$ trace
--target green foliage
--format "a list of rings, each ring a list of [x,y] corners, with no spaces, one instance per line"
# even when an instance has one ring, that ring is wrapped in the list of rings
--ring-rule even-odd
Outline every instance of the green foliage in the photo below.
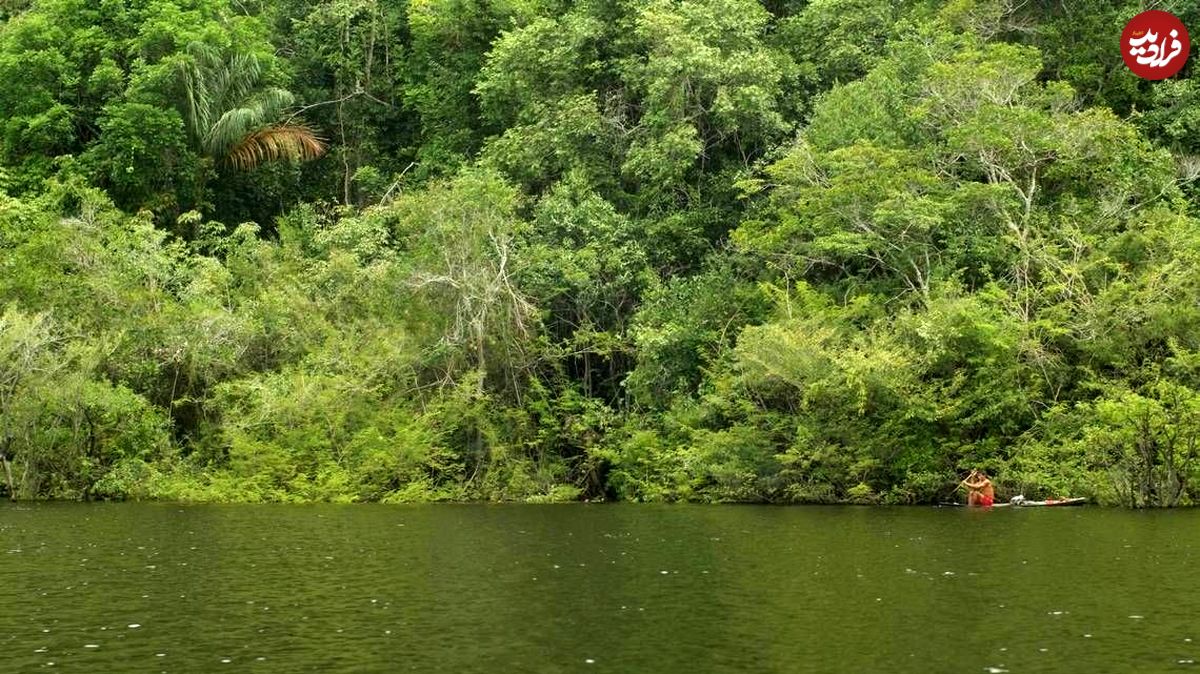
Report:
[[[188,174],[196,175],[200,170],[197,157],[187,143],[183,122],[177,111],[142,103],[116,103],[106,106],[99,120],[100,139],[86,150],[81,160],[99,185],[103,186],[116,203],[131,209],[147,208],[157,212],[174,212],[197,201],[196,184],[177,179]]]
[[[148,401],[124,387],[105,382],[98,371],[98,353],[82,345],[71,344],[46,314],[29,315],[9,305],[0,317],[0,461],[4,466],[4,487],[12,497],[78,497],[138,494],[144,487],[122,480],[121,474],[162,456],[167,446],[164,418]]]
[[[188,44],[203,44],[208,49],[222,49],[236,43],[249,52],[271,54],[261,24],[253,17],[234,15],[221,0],[166,0],[132,3],[91,3],[74,0],[50,0],[33,5],[0,26],[0,107],[8,112],[0,145],[4,164],[21,168],[20,190],[33,190],[56,170],[53,159],[60,156],[90,154],[92,173],[101,184],[112,189],[123,207],[134,209],[150,205],[176,214],[201,198],[190,192],[199,177],[193,162],[180,145],[178,120],[170,112],[175,109],[176,65],[184,59]]]
[[[884,0],[820,0],[806,4],[798,14],[780,19],[772,41],[789,53],[797,64],[798,88],[796,96],[803,100],[791,104],[806,110],[809,98],[838,84],[854,81],[868,72],[882,54],[906,3],[897,3]]]
[[[660,213],[705,200],[698,187],[703,175],[745,170],[791,127],[782,114],[783,85],[794,67],[786,53],[766,43],[770,15],[757,4],[735,0],[699,0],[684,2],[653,2],[626,6],[580,5],[556,18],[542,17],[503,34],[489,53],[476,88],[489,121],[505,129],[486,146],[483,157],[535,191],[543,190],[569,173],[602,189],[601,196],[639,210]]]
[[[633,331],[638,364],[625,383],[638,402],[651,408],[662,408],[674,398],[695,393],[703,380],[705,374],[732,346],[739,333],[749,324],[761,321],[769,312],[769,301],[761,289],[736,277],[730,268],[716,268],[702,275],[673,280],[654,289],[637,314]]]
[[[1195,453],[1200,365],[1199,91],[1186,75],[1156,84],[1134,78],[1113,55],[1113,40],[1139,3],[900,2],[837,0],[762,5],[748,0],[645,0],[617,3],[331,0],[230,3],[225,0],[19,1],[0,8],[0,426],[0,491],[22,498],[152,498],[225,501],[581,500],[927,503],[950,499],[967,469],[987,468],[1002,495],[1081,496],[1138,508],[1194,504],[1200,492]],[[1166,3],[1190,25],[1200,21],[1191,3]]]
[[[462,166],[478,148],[489,127],[481,120],[479,100],[473,92],[492,41],[512,22],[523,23],[535,7],[520,0],[504,0],[500,2],[480,2],[476,0],[417,0],[407,4],[407,24],[411,37],[410,78],[403,88],[405,102],[420,115],[421,125],[416,160],[427,174],[435,174]]]

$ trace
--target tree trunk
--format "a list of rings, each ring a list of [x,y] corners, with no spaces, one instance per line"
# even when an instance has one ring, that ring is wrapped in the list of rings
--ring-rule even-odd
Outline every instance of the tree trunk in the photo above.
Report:
[[[2,463],[5,475],[6,483],[8,488],[10,500],[16,500],[16,498],[11,469],[11,464],[6,453],[0,452],[0,463]]]

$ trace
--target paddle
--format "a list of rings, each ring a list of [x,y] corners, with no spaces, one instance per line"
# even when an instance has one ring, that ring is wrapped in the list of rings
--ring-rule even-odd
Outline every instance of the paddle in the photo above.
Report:
[[[956,491],[962,487],[967,487],[968,491],[967,505],[971,505],[970,501],[971,487],[972,486],[967,483],[979,475],[979,469],[973,469],[956,487]]]
[[[966,482],[976,475],[978,471],[976,470],[972,470],[967,477],[960,481],[955,487],[953,491],[956,492],[960,489],[966,486]],[[943,505],[964,505],[952,502],[947,503],[943,503]]]

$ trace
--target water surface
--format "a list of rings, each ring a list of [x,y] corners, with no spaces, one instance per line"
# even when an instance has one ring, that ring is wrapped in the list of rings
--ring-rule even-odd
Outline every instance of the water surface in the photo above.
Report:
[[[144,672],[789,672],[1200,672],[1199,512],[1129,512],[1094,508],[998,510],[907,508],[592,505],[270,506],[187,506],[160,504],[24,504],[0,506],[0,643],[3,671]]]

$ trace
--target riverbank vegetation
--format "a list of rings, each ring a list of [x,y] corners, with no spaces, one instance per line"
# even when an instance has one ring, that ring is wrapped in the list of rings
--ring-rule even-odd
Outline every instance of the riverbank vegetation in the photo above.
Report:
[[[1081,496],[1137,507],[1192,504],[1200,493],[1200,88],[1189,73],[1155,84],[1126,71],[1115,43],[1140,2],[1013,3],[1002,0],[634,0],[407,0],[16,0],[0,5],[0,435],[5,491],[22,498],[150,498],[229,501],[612,500],[914,503],[947,500],[966,468],[987,468],[1004,495]],[[1182,0],[1166,7],[1200,31],[1200,10]]]

